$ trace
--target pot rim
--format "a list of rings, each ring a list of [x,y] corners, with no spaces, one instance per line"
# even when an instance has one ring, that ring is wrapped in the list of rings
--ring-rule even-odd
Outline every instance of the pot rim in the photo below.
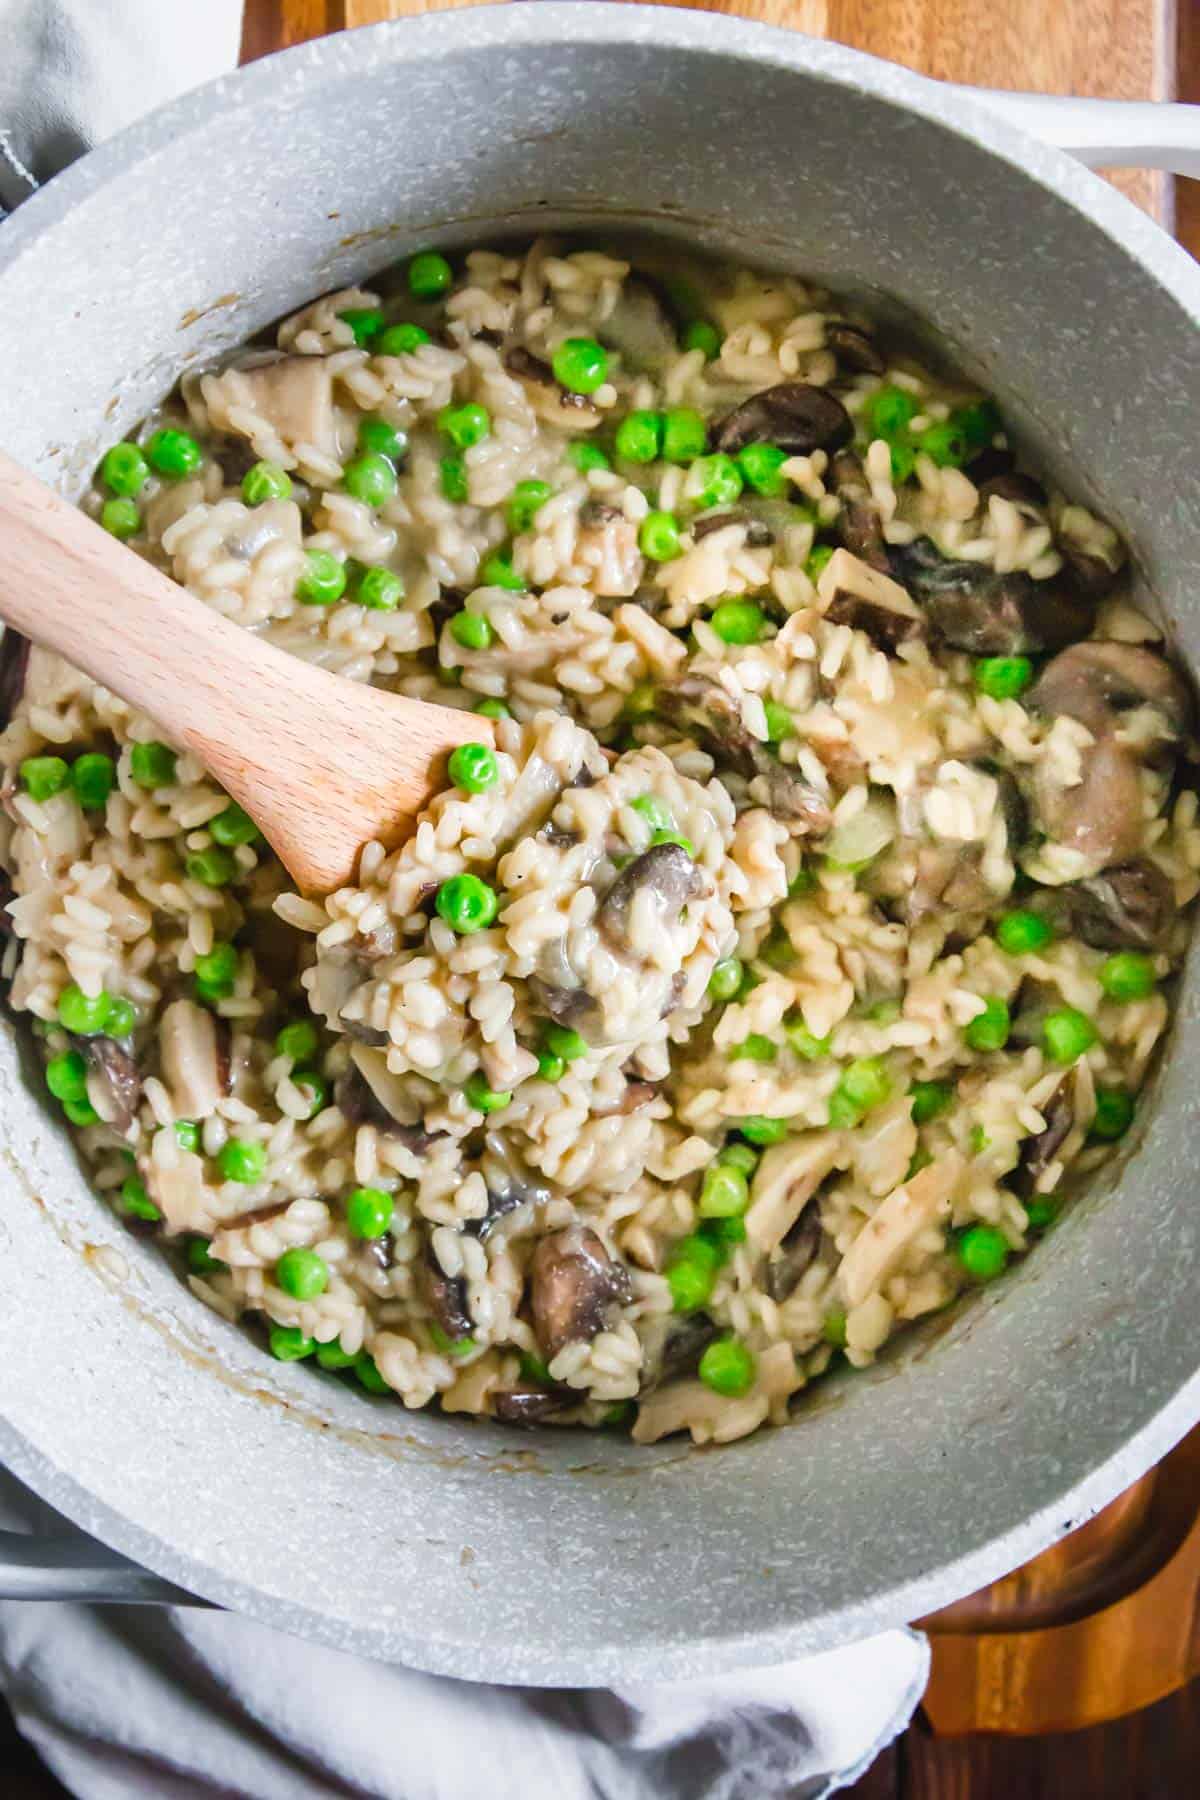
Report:
[[[1061,199],[1143,266],[1193,323],[1200,323],[1200,268],[1157,224],[1105,182],[1062,152],[1011,126],[978,103],[912,72],[839,45],[734,17],[659,6],[595,4],[588,0],[548,0],[538,7],[490,5],[380,24],[298,45],[188,92],[123,130],[38,191],[0,230],[0,275],[88,198],[179,139],[205,132],[214,118],[288,93],[297,101],[311,84],[368,73],[379,61],[432,60],[466,46],[480,51],[585,43],[596,47],[642,45],[669,53],[706,53],[777,71],[804,73],[923,117],[984,149]],[[1166,1452],[1200,1416],[1200,1374],[1198,1370],[1106,1457],[1069,1485],[1057,1499],[954,1561],[792,1623],[704,1639],[703,1666],[707,1671],[777,1663],[927,1612],[1026,1560],[1110,1501]],[[383,1633],[274,1596],[213,1568],[107,1505],[0,1416],[0,1454],[21,1480],[67,1517],[155,1573],[232,1610],[341,1649],[364,1649],[430,1672],[495,1680],[498,1671],[480,1666],[469,1644],[409,1635],[401,1624]],[[695,1649],[645,1637],[546,1662],[540,1652],[513,1646],[502,1680],[595,1686],[619,1678],[667,1678],[698,1673]]]

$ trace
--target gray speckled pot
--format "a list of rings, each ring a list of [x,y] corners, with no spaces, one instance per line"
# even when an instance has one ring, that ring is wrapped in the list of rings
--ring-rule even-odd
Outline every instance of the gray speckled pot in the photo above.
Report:
[[[1015,1565],[1105,1502],[1163,1452],[1200,1414],[1200,1341],[1193,1323],[1200,1187],[1188,1145],[1198,1044],[1193,967],[1176,1044],[1135,1161],[1085,1200],[1015,1277],[869,1374],[827,1388],[792,1427],[710,1454],[674,1441],[647,1451],[604,1437],[523,1437],[371,1401],[279,1364],[204,1309],[86,1191],[67,1143],[22,1080],[12,1037],[0,1044],[3,1180],[0,1232],[0,1453],[37,1491],[109,1544],[196,1593],[336,1645],[465,1676],[550,1684],[681,1676],[789,1656],[925,1612]],[[1200,276],[1181,250],[1097,179],[958,97],[848,51],[713,16],[633,7],[541,6],[470,11],[340,36],[278,57],[176,103],[72,168],[0,231],[0,442],[68,489],[188,364],[222,351],[311,294],[360,277],[409,247],[564,220],[622,218],[899,298],[972,353],[1036,445],[1053,442],[1131,539],[1143,577],[1195,665],[1200,654],[1200,494],[1197,487]],[[114,1283],[96,1247],[113,1243],[130,1261],[128,1280]]]

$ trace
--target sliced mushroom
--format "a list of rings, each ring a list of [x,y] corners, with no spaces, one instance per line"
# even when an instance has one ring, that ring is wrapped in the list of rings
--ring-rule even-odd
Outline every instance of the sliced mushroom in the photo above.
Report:
[[[999,573],[986,565],[943,558],[928,538],[919,538],[911,545],[893,550],[892,562],[899,580],[922,602],[930,625],[948,645],[978,656],[1027,654],[1056,650],[1085,636],[1093,624],[1093,606],[1061,578],[1038,582],[1022,572]]]
[[[580,559],[594,570],[588,583],[593,593],[602,598],[626,598],[636,593],[644,571],[644,559],[639,547],[637,527],[616,507],[593,501],[581,509],[577,553]]]
[[[843,367],[853,372],[880,375],[884,373],[886,365],[885,360],[866,331],[846,321],[829,321],[826,325],[826,346],[832,350]]]
[[[640,1396],[649,1393],[663,1384],[695,1374],[702,1354],[719,1334],[719,1328],[706,1312],[698,1312],[682,1317],[669,1315],[652,1318],[643,1329],[643,1373],[639,1389]]]
[[[1074,1125],[1075,1116],[1071,1090],[1074,1078],[1065,1075],[1051,1097],[1040,1109],[1047,1123],[1042,1131],[1023,1140],[1016,1169],[1012,1178],[1014,1189],[1024,1197],[1034,1193],[1038,1180],[1049,1166]]]
[[[824,797],[790,767],[782,763],[746,730],[734,701],[722,687],[707,678],[688,675],[673,683],[663,683],[657,690],[657,713],[675,727],[697,737],[719,764],[732,769],[747,779],[760,775],[765,781],[772,810],[788,818],[802,822],[810,833],[822,833],[830,826],[830,809]]]
[[[653,846],[637,857],[620,872],[601,903],[596,916],[598,931],[611,947],[627,953],[633,948],[630,932],[630,916],[636,899],[641,895],[650,895],[657,924],[661,928],[676,922],[684,906],[702,887],[703,881],[692,858],[680,844],[666,843]]]
[[[1173,884],[1158,866],[1144,858],[1106,869],[1091,878],[1064,887],[1061,892],[1068,905],[1073,930],[1090,946],[1106,949],[1133,948],[1151,951],[1161,945],[1177,912]]]
[[[201,1120],[213,1114],[225,1092],[228,1075],[228,1049],[222,1059],[217,1023],[211,1012],[189,1000],[172,1001],[165,1009],[160,1023],[159,1038],[163,1080],[170,1093],[176,1116],[184,1119]]]
[[[11,721],[23,696],[31,648],[30,641],[11,627],[5,627],[0,642],[0,730],[6,728]]]
[[[120,1132],[125,1132],[134,1121],[142,1089],[141,1077],[134,1056],[120,1043],[106,1035],[74,1039],[75,1046],[83,1056],[88,1067],[88,1093],[101,1118]]]
[[[271,542],[288,542],[299,548],[302,540],[301,513],[294,500],[272,500],[254,507],[224,538],[224,547],[235,560],[249,563]]]
[[[817,593],[827,619],[862,631],[884,650],[893,651],[902,643],[924,633],[925,623],[920,611],[902,586],[842,547],[834,552],[817,582]]]
[[[577,433],[593,430],[600,424],[602,415],[599,409],[588,396],[571,392],[559,385],[549,364],[522,346],[517,345],[504,352],[503,363],[509,373],[520,382],[531,408],[540,419],[567,432]]]
[[[288,446],[310,445],[330,457],[339,454],[333,400],[333,381],[328,361],[325,357],[292,355],[237,371],[238,386],[244,392],[249,388],[249,403],[255,412],[263,416]]]
[[[445,1274],[431,1247],[427,1245],[418,1272],[423,1296],[436,1324],[453,1343],[471,1335],[473,1322],[469,1309],[467,1283],[462,1276],[450,1277]]]
[[[980,500],[985,504],[993,497],[1002,498],[1026,512],[1041,513],[1047,503],[1048,497],[1044,488],[1032,477],[1015,469],[996,472],[977,484]]]
[[[831,470],[834,490],[841,501],[841,510],[837,520],[837,531],[844,548],[871,568],[885,575],[891,575],[891,558],[884,539],[881,515],[871,499],[862,463],[852,450],[839,451],[832,461]]]
[[[1191,729],[1193,708],[1190,692],[1180,673],[1161,655],[1145,647],[1112,641],[1091,641],[1072,645],[1050,661],[1028,695],[1028,705],[1048,717],[1065,715],[1076,719],[1098,738],[1118,730],[1128,714],[1148,707],[1152,712],[1164,743],[1177,744]]]
[[[1081,780],[1065,786],[1050,763],[1038,764],[1034,780],[1034,797],[1040,824],[1050,839],[1080,854],[1098,867],[1124,862],[1138,854],[1144,839],[1142,784],[1137,758],[1106,736],[1088,748],[1083,758]]]
[[[352,997],[369,977],[367,962],[348,946],[339,946],[318,955],[311,997],[313,1010],[323,1015],[331,1028],[343,1031],[357,1042],[376,1048],[385,1048],[389,1040],[387,1032],[344,1015],[344,1010]]]
[[[893,1190],[865,1224],[845,1254],[838,1274],[848,1307],[854,1308],[880,1287],[901,1260],[914,1238],[931,1224],[949,1216],[953,1192],[963,1172],[963,1160],[956,1151],[949,1151]]]
[[[745,1216],[747,1241],[754,1249],[767,1254],[777,1251],[839,1159],[838,1136],[829,1132],[809,1132],[767,1149],[756,1168],[751,1189],[751,1204]]]
[[[819,448],[831,452],[852,441],[854,426],[843,404],[826,389],[799,382],[784,382],[758,393],[739,405],[714,427],[710,436],[714,450],[733,454],[753,442],[767,441],[792,454],[807,455]]]
[[[357,1063],[361,1048],[356,1045],[350,1053],[356,1065],[339,1078],[335,1086],[335,1100],[350,1124],[370,1123],[387,1136],[400,1142],[414,1154],[420,1156],[444,1133],[430,1133],[418,1120],[403,1116],[414,1111],[414,1105],[404,1096],[402,1115],[398,1117],[389,1107],[403,1104],[398,1079],[387,1070],[385,1058],[379,1051],[368,1047],[361,1047],[362,1064]],[[380,1096],[387,1094],[388,1103]]]
[[[602,1330],[612,1305],[629,1301],[632,1291],[627,1270],[610,1256],[597,1234],[585,1226],[573,1225],[539,1240],[530,1268],[531,1304],[535,1332],[547,1362],[552,1362],[567,1345],[591,1340]]]
[[[577,1403],[579,1397],[561,1388],[527,1387],[515,1389],[493,1391],[491,1398],[495,1417],[503,1422],[516,1425],[533,1426]]]
[[[789,1297],[815,1259],[820,1246],[822,1231],[819,1207],[814,1199],[808,1203],[767,1264],[765,1286],[769,1297],[777,1303],[782,1303]]]
[[[750,547],[763,547],[784,541],[786,532],[810,525],[811,515],[800,505],[783,498],[747,495],[737,505],[708,512],[695,519],[690,527],[694,541],[700,541],[715,531],[737,525],[744,527],[746,544]]]
[[[550,1016],[556,1023],[578,1027],[581,1022],[597,1010],[597,1001],[583,986],[561,987],[535,974],[527,980],[530,994],[538,1010]]]

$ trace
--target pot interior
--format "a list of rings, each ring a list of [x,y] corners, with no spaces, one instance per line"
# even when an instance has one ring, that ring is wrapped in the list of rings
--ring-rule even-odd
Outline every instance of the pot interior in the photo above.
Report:
[[[974,1303],[911,1337],[872,1371],[829,1381],[786,1429],[710,1452],[673,1440],[648,1450],[602,1434],[512,1432],[371,1400],[283,1364],[193,1300],[153,1250],[127,1232],[86,1189],[72,1152],[25,1078],[11,1030],[0,1041],[4,1202],[0,1223],[0,1446],[15,1468],[72,1517],[185,1586],[331,1642],[468,1676],[554,1683],[688,1674],[795,1654],[947,1602],[1040,1547],[1130,1480],[1191,1422],[1197,1181],[1185,1155],[1196,991],[1192,957],[1174,1040],[1137,1153],[1089,1191],[1023,1266]],[[746,261],[808,273],[933,327],[997,394],[1033,449],[1124,530],[1144,585],[1194,669],[1200,657],[1197,282],[1153,227],[1051,151],[1013,160],[1007,133],[981,119],[978,133],[907,108],[924,89],[917,79],[801,38],[658,9],[552,6],[478,11],[325,41],[184,99],[54,185],[0,233],[0,443],[69,492],[79,491],[98,456],[191,366],[209,361],[313,295],[359,280],[418,245],[463,245],[568,225],[648,229]],[[1146,261],[1191,288],[1185,305]]]

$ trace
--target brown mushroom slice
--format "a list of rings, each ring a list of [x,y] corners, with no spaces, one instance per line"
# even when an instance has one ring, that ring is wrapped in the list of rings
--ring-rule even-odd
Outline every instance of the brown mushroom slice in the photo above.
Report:
[[[842,547],[833,553],[817,582],[817,594],[826,618],[835,624],[843,624],[864,632],[880,648],[893,653],[900,644],[925,633],[925,621],[920,611],[900,584]]]
[[[831,320],[826,323],[825,338],[826,346],[833,351],[842,367],[852,372],[882,375],[886,367],[885,360],[866,330],[847,321]]]
[[[891,558],[884,538],[882,518],[871,498],[862,462],[852,450],[841,450],[833,459],[831,469],[833,488],[841,502],[836,528],[843,547],[870,567],[886,575],[891,575]]]
[[[437,1326],[454,1343],[472,1335],[473,1323],[469,1308],[467,1282],[462,1276],[449,1277],[445,1273],[428,1243],[419,1267],[419,1281],[423,1297]]]
[[[177,1118],[201,1120],[213,1115],[225,1092],[228,1073],[228,1053],[222,1058],[216,1019],[211,1012],[189,1000],[181,999],[170,1003],[163,1012],[159,1032],[162,1079],[169,1092]]]
[[[551,366],[524,347],[516,345],[505,352],[502,360],[507,371],[520,383],[530,407],[539,419],[566,432],[577,433],[591,431],[601,423],[602,413],[589,397],[566,390],[556,381]]]
[[[819,1207],[814,1199],[806,1205],[799,1218],[785,1236],[777,1250],[768,1261],[764,1283],[768,1296],[778,1304],[787,1300],[817,1256],[822,1235]]]
[[[769,442],[792,454],[808,455],[819,448],[831,452],[852,441],[854,425],[841,401],[826,389],[799,382],[784,382],[755,394],[735,408],[711,429],[712,449],[733,454],[753,442]]]
[[[1039,1107],[1046,1122],[1043,1131],[1023,1139],[1016,1169],[1011,1179],[1017,1193],[1026,1199],[1035,1192],[1038,1181],[1052,1162],[1076,1121],[1072,1096],[1073,1076],[1067,1073],[1061,1080],[1051,1097]]]
[[[263,416],[287,446],[309,445],[326,455],[337,457],[338,443],[333,401],[332,375],[326,357],[291,355],[236,371],[242,395],[249,388],[249,406]]]
[[[1041,514],[1049,499],[1045,490],[1033,477],[1013,469],[998,471],[976,484],[981,502],[985,504],[993,497],[1005,500],[1027,514]]]
[[[400,1143],[418,1157],[424,1155],[432,1144],[447,1134],[427,1131],[422,1124],[397,1121],[381,1104],[358,1069],[353,1067],[337,1078],[334,1090],[334,1100],[350,1125],[369,1124],[386,1136]]]
[[[588,583],[593,593],[600,598],[627,598],[635,594],[641,581],[645,565],[639,546],[637,527],[617,508],[602,502],[591,501],[581,509],[576,551],[580,560],[594,570]]]
[[[1144,858],[1107,868],[1097,875],[1062,888],[1061,892],[1068,905],[1072,929],[1090,946],[1103,949],[1133,948],[1150,951],[1161,946],[1176,915],[1175,893],[1169,877],[1155,864]]]
[[[648,1394],[665,1383],[681,1379],[695,1373],[702,1355],[719,1334],[719,1328],[706,1312],[697,1312],[681,1317],[670,1315],[655,1317],[648,1321],[642,1332],[643,1350],[643,1374],[639,1389],[639,1395]]]
[[[505,1390],[494,1390],[491,1399],[494,1415],[499,1420],[508,1424],[533,1427],[578,1402],[579,1397],[568,1390],[538,1387],[524,1387]]]
[[[836,1134],[828,1132],[809,1132],[767,1149],[756,1167],[751,1188],[751,1203],[745,1215],[747,1241],[754,1250],[768,1255],[776,1251],[838,1161],[840,1145]]]
[[[127,1131],[134,1121],[142,1090],[141,1076],[134,1055],[115,1039],[103,1036],[77,1038],[72,1041],[83,1056],[88,1068],[87,1088],[89,1097],[103,1120],[121,1133]]]
[[[811,516],[801,505],[783,498],[747,495],[734,507],[721,508],[701,515],[693,520],[690,528],[694,541],[701,541],[715,531],[737,524],[744,528],[747,547],[758,548],[781,542],[788,531],[810,526]]]
[[[633,1292],[626,1268],[612,1258],[595,1232],[577,1223],[540,1239],[530,1266],[531,1304],[535,1333],[547,1362],[552,1362],[568,1344],[591,1341],[603,1328],[612,1306],[628,1302]]]
[[[929,625],[946,644],[977,656],[1029,654],[1057,650],[1085,636],[1093,624],[1093,606],[1062,578],[1036,582],[1022,572],[999,573],[986,565],[942,557],[928,538],[918,538],[913,544],[893,550],[892,563],[898,578],[923,605]]]
[[[662,684],[657,691],[657,712],[674,727],[696,737],[719,765],[729,767],[747,779],[762,777],[767,786],[771,810],[804,824],[812,834],[828,830],[831,814],[825,798],[793,769],[782,763],[746,729],[733,699],[721,686],[705,677],[688,675],[675,682]]]
[[[0,730],[6,728],[11,721],[24,694],[31,647],[30,641],[11,627],[4,627],[0,645]]]
[[[1143,846],[1145,831],[1141,775],[1138,761],[1106,736],[1088,748],[1082,760],[1082,778],[1077,782],[1064,786],[1048,764],[1040,764],[1035,772],[1034,795],[1039,822],[1051,840],[1081,855],[1099,868],[1135,857]]]
[[[1112,641],[1091,641],[1074,644],[1049,661],[1027,697],[1028,706],[1048,717],[1065,715],[1076,719],[1098,738],[1118,730],[1129,714],[1149,708],[1164,743],[1175,744],[1190,732],[1193,718],[1192,698],[1183,677],[1164,657],[1141,646]]]
[[[665,843],[653,846],[638,856],[621,871],[600,904],[596,917],[598,931],[612,948],[627,953],[634,948],[630,934],[631,916],[635,901],[642,895],[650,895],[657,924],[662,927],[675,923],[687,902],[703,887],[703,881],[692,858],[680,844]]]

